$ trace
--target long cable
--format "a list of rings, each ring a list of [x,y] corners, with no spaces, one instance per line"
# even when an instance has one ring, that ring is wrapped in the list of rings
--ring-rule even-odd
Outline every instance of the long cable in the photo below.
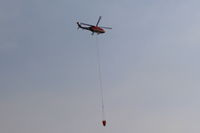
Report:
[[[104,105],[104,101],[103,90],[102,75],[101,68],[101,64],[100,51],[98,42],[98,38],[96,35],[96,45],[97,55],[98,69],[98,75],[99,85],[101,93],[101,97],[102,111],[102,120],[105,120],[105,116]]]

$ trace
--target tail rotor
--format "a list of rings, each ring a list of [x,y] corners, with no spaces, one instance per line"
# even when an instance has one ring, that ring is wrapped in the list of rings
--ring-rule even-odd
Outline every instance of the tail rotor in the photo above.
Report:
[[[78,21],[77,24],[78,25],[77,30],[82,26],[80,25]]]

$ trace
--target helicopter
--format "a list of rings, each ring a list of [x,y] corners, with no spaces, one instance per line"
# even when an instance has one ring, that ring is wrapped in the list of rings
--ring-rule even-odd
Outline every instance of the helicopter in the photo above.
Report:
[[[95,32],[96,33],[98,34],[96,35],[102,34],[106,32],[104,29],[113,29],[110,27],[106,27],[98,26],[99,23],[102,17],[100,15],[96,25],[92,25],[84,23],[81,23],[77,22],[78,28],[79,30],[79,28],[93,32],[92,33],[93,36]]]

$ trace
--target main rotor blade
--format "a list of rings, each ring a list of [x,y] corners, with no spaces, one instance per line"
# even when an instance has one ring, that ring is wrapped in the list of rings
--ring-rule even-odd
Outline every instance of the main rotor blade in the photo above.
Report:
[[[84,23],[80,23],[80,25],[92,26],[95,26],[93,25],[92,25]]]
[[[101,27],[99,28],[108,29],[113,29],[110,27]]]
[[[100,15],[97,23],[96,25],[97,27],[101,19],[101,17]]]

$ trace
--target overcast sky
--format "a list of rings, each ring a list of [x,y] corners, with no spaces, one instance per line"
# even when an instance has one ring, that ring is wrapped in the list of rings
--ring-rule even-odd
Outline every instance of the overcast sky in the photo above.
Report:
[[[7,133],[117,133],[200,133],[200,128],[199,124],[200,120],[200,44],[200,2],[196,0],[126,0],[117,1],[113,0],[108,1],[104,0],[0,0],[0,133]],[[97,36],[100,48],[102,76],[105,102],[105,108],[107,123],[107,127],[103,127],[101,123],[101,103],[100,90],[98,84],[98,77],[96,51],[96,36],[91,36],[90,32],[81,30],[77,30],[76,22],[79,21],[91,24],[95,24],[99,16],[103,16],[100,25],[105,26],[109,26],[113,28],[102,35]]]

